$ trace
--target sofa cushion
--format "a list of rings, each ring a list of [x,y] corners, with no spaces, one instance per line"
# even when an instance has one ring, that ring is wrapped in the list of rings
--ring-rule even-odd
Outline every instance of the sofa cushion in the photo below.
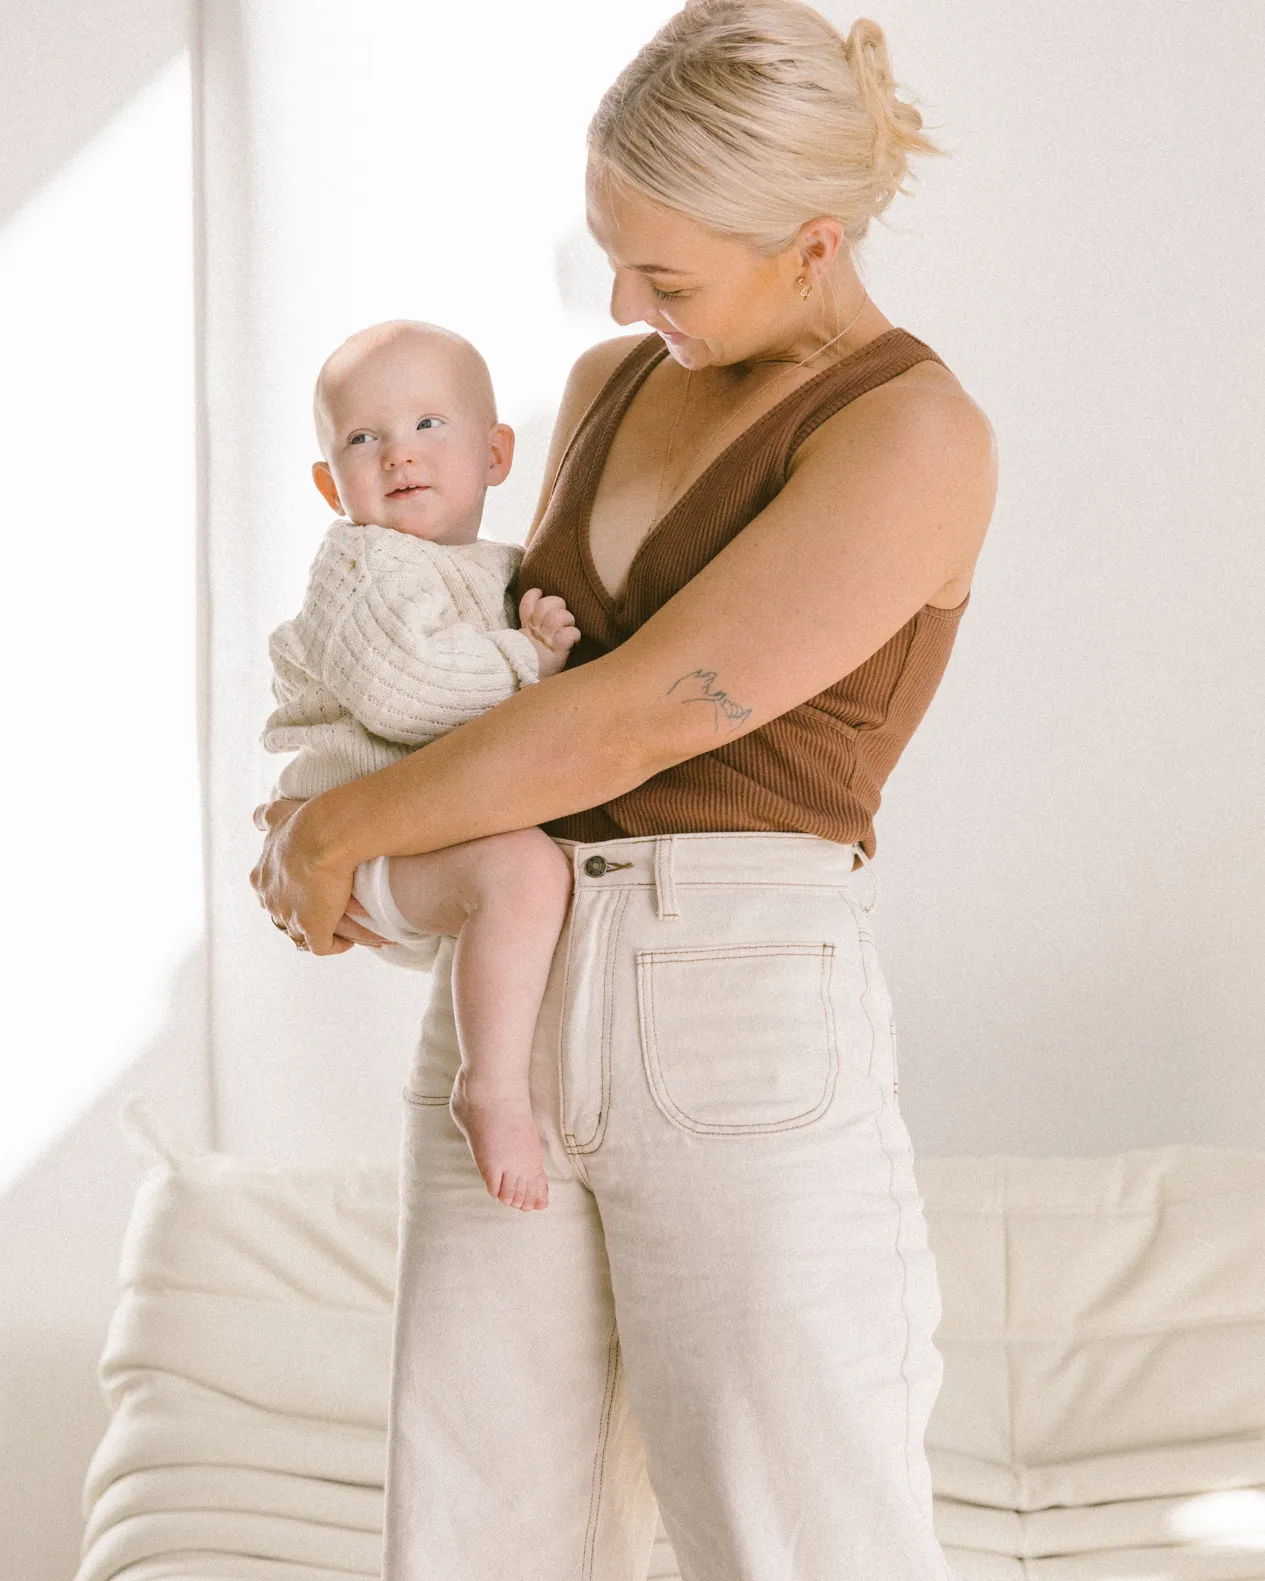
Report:
[[[1265,1154],[1172,1146],[1095,1159],[927,1158],[916,1165],[945,1306],[937,1337],[946,1372],[928,1434],[939,1536],[961,1581],[1265,1581]],[[378,1576],[396,1217],[395,1172],[378,1166],[314,1171],[183,1152],[157,1140],[157,1128],[134,1106],[157,1154],[138,1191],[122,1258],[122,1292],[100,1368],[113,1417],[88,1473],[82,1581],[329,1581]],[[671,1550],[660,1527],[649,1576],[677,1577]]]

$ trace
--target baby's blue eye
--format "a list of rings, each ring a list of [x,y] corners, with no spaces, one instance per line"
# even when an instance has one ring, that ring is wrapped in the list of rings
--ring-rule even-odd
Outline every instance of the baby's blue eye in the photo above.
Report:
[[[362,433],[353,435],[348,442],[351,445],[361,444],[366,441],[368,436],[365,434]]]
[[[417,429],[420,430],[434,426],[437,420],[431,417],[425,417],[417,423]]]

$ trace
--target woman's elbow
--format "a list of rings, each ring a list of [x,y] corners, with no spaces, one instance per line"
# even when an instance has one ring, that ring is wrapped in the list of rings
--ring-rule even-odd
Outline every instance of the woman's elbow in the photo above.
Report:
[[[669,700],[660,700],[649,706],[644,705],[616,711],[606,738],[606,746],[612,757],[611,774],[630,789],[667,770],[720,744],[721,736],[710,733],[703,715],[711,711],[676,707]]]
[[[655,677],[620,665],[613,654],[563,673],[528,691],[537,693],[537,705],[548,707],[563,750],[586,763],[606,796],[623,794],[677,764],[712,749],[736,731],[722,727],[713,733],[714,705],[693,706],[692,701],[700,683],[665,693]]]

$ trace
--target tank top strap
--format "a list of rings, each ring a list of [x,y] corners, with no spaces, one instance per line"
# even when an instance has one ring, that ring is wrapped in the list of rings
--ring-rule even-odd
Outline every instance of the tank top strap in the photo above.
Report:
[[[783,422],[778,425],[787,461],[814,430],[852,401],[921,362],[931,360],[947,366],[932,348],[904,328],[894,326],[801,387],[789,400]]]
[[[848,356],[821,371],[778,401],[730,443],[726,460],[745,460],[753,450],[779,454],[785,462],[817,427],[856,398],[923,360],[943,361],[931,347],[903,328],[895,325]],[[594,397],[574,431],[556,478],[583,496],[594,490],[614,437],[614,432],[635,392],[652,367],[668,353],[661,337],[653,330],[633,344]]]

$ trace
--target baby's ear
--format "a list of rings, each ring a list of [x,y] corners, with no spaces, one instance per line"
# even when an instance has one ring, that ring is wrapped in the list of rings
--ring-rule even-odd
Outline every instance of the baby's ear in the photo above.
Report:
[[[515,436],[513,429],[506,424],[497,423],[489,433],[489,460],[487,480],[490,487],[502,483],[510,471],[514,452]]]
[[[313,464],[312,476],[318,490],[329,506],[339,515],[343,515],[343,509],[333,477],[328,465],[323,459]]]

